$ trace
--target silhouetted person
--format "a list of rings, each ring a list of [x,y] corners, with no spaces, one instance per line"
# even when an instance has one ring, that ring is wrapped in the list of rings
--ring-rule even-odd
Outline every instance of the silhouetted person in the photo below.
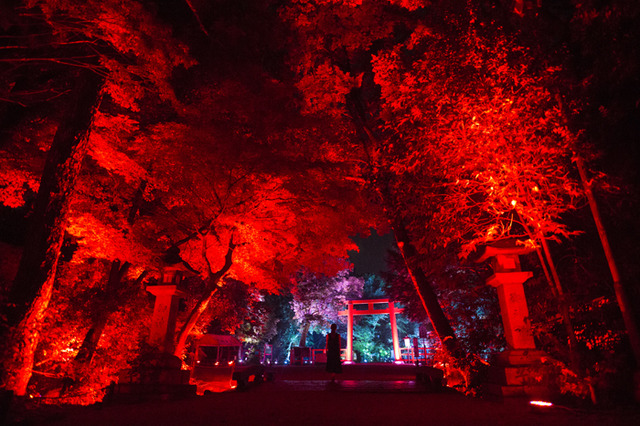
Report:
[[[327,358],[326,371],[331,373],[331,382],[335,382],[336,374],[342,373],[342,368],[340,356],[341,339],[339,334],[336,332],[337,324],[331,324],[331,332],[326,337],[326,354]]]

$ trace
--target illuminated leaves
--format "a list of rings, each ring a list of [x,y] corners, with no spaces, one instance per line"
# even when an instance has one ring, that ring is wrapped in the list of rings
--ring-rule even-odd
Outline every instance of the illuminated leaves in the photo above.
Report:
[[[154,258],[152,251],[130,236],[129,232],[118,229],[109,224],[99,220],[94,216],[77,212],[72,212],[66,231],[78,239],[79,249],[75,254],[73,263],[80,263],[85,261],[89,258],[110,259],[118,259],[125,261],[140,263],[149,262]]]
[[[39,177],[34,175],[31,171],[15,169],[10,171],[5,168],[6,172],[0,174],[0,203],[8,207],[13,208],[23,206],[25,202],[24,195],[27,190],[30,190],[36,193],[39,187]],[[0,159],[0,167],[2,167],[2,162]]]
[[[134,137],[138,129],[137,123],[130,118],[122,115],[117,115],[113,116],[101,113],[98,113],[93,128],[89,141],[89,155],[103,168],[112,173],[115,173],[123,177],[127,183],[136,183],[147,178],[147,174],[145,170],[128,155],[122,151],[129,150],[130,140]]]
[[[104,89],[115,101],[124,107],[136,111],[140,109],[139,102],[148,89],[174,105],[178,104],[169,81],[172,71],[178,67],[189,67],[195,64],[194,60],[188,55],[186,46],[180,43],[172,36],[170,28],[161,22],[139,1],[130,1],[125,4],[117,0],[80,2],[71,0],[63,1],[50,0],[37,2],[59,37],[67,41],[82,39],[85,43],[100,46],[108,45],[113,50],[107,53],[97,48],[94,52],[101,53],[101,64],[107,71],[107,83]]]
[[[291,304],[296,318],[301,323],[308,323],[313,326],[326,327],[325,321],[338,322],[338,311],[343,307],[347,300],[351,300],[361,296],[364,286],[364,278],[350,276],[350,270],[344,270],[333,276],[329,276],[307,272],[298,274]]]
[[[44,167],[45,154],[48,149],[56,129],[56,122],[50,118],[36,118],[21,123],[11,132],[7,129],[7,139],[0,150],[0,204],[13,208],[23,206],[29,193],[33,194],[37,193],[39,187],[41,174]]]
[[[297,33],[295,40],[289,47],[290,65],[299,78],[298,88],[303,96],[308,112],[320,112],[331,115],[338,116],[345,113],[345,96],[353,88],[361,86],[362,71],[352,72],[347,64],[351,61],[354,54],[366,52],[374,43],[391,35],[393,31],[394,19],[388,19],[389,14],[385,7],[385,2],[371,1],[311,1],[291,2],[281,7],[280,14],[284,21],[290,24]]]
[[[298,88],[306,95],[305,100],[306,104],[305,109],[307,113],[328,112],[335,114],[339,114],[344,105],[346,95],[353,89],[359,87],[363,76],[354,77],[343,72],[337,67],[326,62],[319,66],[310,74],[303,76],[298,83]]]
[[[563,130],[563,118],[551,95],[544,87],[545,74],[535,77],[526,68],[527,54],[498,36],[489,43],[472,33],[454,51],[454,43],[432,43],[417,60],[407,65],[398,46],[392,51],[380,54],[373,60],[377,83],[381,85],[388,131],[401,134],[406,141],[406,150],[393,161],[391,169],[414,189],[419,191],[423,198],[419,202],[423,211],[429,211],[429,225],[440,230],[440,244],[456,241],[464,242],[461,255],[465,256],[479,244],[513,235],[527,236],[529,232],[568,237],[571,233],[560,222],[562,214],[576,205],[574,200],[579,194],[576,183],[570,178],[570,162],[573,137]],[[512,60],[507,62],[507,51]],[[517,52],[520,60],[514,61]],[[388,153],[399,155],[397,150]]]

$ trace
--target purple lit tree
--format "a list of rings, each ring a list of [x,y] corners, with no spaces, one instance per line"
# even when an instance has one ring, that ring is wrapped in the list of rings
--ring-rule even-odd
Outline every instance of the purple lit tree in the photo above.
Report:
[[[327,326],[329,321],[334,322],[338,321],[338,311],[347,300],[361,297],[364,285],[364,278],[350,276],[350,271],[345,269],[334,276],[329,276],[311,273],[306,271],[298,274],[296,287],[293,293],[294,298],[291,303],[294,313],[294,318],[300,322],[300,347],[305,347],[307,334],[312,327],[318,327]]]

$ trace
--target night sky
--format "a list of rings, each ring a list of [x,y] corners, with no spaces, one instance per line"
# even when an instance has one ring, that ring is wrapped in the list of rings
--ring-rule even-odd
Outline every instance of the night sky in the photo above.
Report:
[[[395,240],[392,233],[388,233],[381,236],[372,228],[371,235],[367,237],[355,236],[350,238],[361,248],[359,252],[353,251],[349,251],[349,259],[354,265],[354,274],[361,276],[368,274],[379,274],[380,272],[387,271],[386,258],[388,251],[395,246]]]

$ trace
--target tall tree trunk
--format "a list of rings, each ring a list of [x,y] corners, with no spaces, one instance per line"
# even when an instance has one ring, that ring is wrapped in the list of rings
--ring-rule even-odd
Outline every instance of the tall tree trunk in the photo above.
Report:
[[[414,245],[413,245],[403,224],[396,223],[393,229],[397,242],[409,272],[413,284],[417,294],[444,348],[448,350],[450,354],[456,357],[460,355],[456,337],[448,319],[444,313],[440,305],[437,297],[422,268],[418,263],[418,253]]]
[[[225,256],[225,262],[222,268],[215,273],[209,272],[209,276],[207,280],[207,288],[205,292],[198,301],[190,313],[187,319],[180,330],[174,352],[175,356],[182,358],[183,353],[190,333],[198,320],[207,307],[211,299],[221,287],[221,281],[232,265],[232,258],[233,252],[236,246],[233,241],[233,234],[228,245],[228,250]]]
[[[579,359],[577,351],[577,339],[570,315],[570,305],[569,296],[564,292],[554,263],[551,254],[546,238],[541,234],[539,238],[542,245],[544,254],[555,285],[559,300],[559,304],[562,316],[564,320],[565,328],[569,342],[571,357],[573,366],[576,371],[580,371],[579,363]]]
[[[442,309],[435,293],[428,280],[426,275],[419,262],[418,253],[409,236],[405,226],[396,211],[396,201],[389,184],[380,171],[378,171],[369,179],[370,183],[378,193],[395,235],[398,246],[401,252],[416,292],[444,348],[455,358],[462,358],[463,354],[449,321]],[[363,142],[363,148],[367,161],[372,169],[383,170],[373,155],[375,148],[382,145],[376,136],[367,125],[367,114],[355,88],[346,98],[348,110],[358,134]]]
[[[105,296],[103,299],[103,305],[94,318],[92,325],[86,335],[78,353],[74,359],[74,364],[85,363],[90,363],[93,357],[101,337],[111,315],[116,311],[117,307],[115,299],[117,293],[121,287],[122,279],[131,265],[127,262],[121,265],[120,260],[114,260],[111,265],[110,271],[105,289]]]
[[[112,262],[102,299],[104,304],[100,310],[94,317],[92,324],[84,338],[80,349],[74,360],[74,370],[77,370],[81,364],[90,363],[92,359],[101,337],[110,317],[117,309],[117,305],[114,299],[117,298],[117,294],[121,287],[122,279],[129,269],[131,265],[128,261],[121,265],[120,259]],[[147,181],[142,181],[135,193],[127,218],[127,223],[133,225],[136,215],[142,204],[144,191],[147,185]],[[145,270],[136,280],[136,285],[141,283],[144,278],[148,274]]]
[[[638,324],[632,308],[626,288],[623,284],[609,243],[607,234],[601,218],[598,206],[593,193],[590,182],[587,177],[583,161],[580,156],[576,156],[576,163],[579,173],[599,235],[612,277],[614,285],[614,289],[619,307],[626,327],[631,347],[636,361],[636,365],[640,366],[640,333]]]
[[[300,336],[299,347],[306,347],[306,338],[310,328],[310,322],[308,321],[304,321],[301,327]]]
[[[30,228],[17,274],[10,292],[9,299],[15,306],[9,312],[8,318],[11,329],[7,344],[2,382],[3,386],[17,395],[24,395],[31,375],[35,351],[39,338],[39,334],[52,293],[56,270],[64,235],[63,223],[69,200],[85,152],[92,120],[100,99],[100,92],[104,82],[103,77],[84,69],[79,69],[70,105],[70,109],[58,127],[48,155],[35,204]]]
[[[577,338],[570,313],[570,298],[564,291],[544,233],[540,230],[533,231],[525,220],[520,220],[527,234],[532,241],[538,241],[542,247],[542,252],[538,246],[535,250],[547,281],[557,302],[560,315],[562,317],[569,344],[569,354],[572,368],[577,374],[582,375],[582,370],[580,366],[580,356],[578,352]],[[518,181],[517,183],[520,194],[526,194],[522,183]]]

